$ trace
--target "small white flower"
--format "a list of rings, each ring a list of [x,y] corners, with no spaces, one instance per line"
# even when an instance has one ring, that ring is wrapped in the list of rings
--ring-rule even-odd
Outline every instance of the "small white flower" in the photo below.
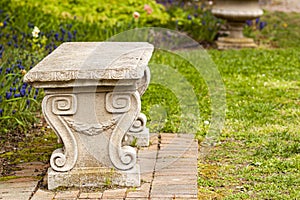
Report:
[[[34,26],[34,28],[32,32],[32,36],[35,38],[37,38],[39,35],[40,31],[38,27],[36,26]]]
[[[141,16],[140,15],[138,12],[134,12],[133,15],[134,18],[137,19]]]
[[[209,121],[205,120],[204,123],[205,125],[209,125],[211,123]]]

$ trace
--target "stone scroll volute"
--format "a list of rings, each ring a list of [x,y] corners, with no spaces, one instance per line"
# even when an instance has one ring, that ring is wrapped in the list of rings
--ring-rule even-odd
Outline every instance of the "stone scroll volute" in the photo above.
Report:
[[[122,146],[122,141],[125,135],[128,131],[136,119],[141,110],[140,103],[140,96],[138,92],[130,93],[116,92],[106,93],[106,110],[113,114],[122,114],[113,131],[109,141],[109,153],[111,161],[116,168],[122,170],[126,170],[130,169],[135,165],[136,161],[136,153],[134,148],[129,146]]]
[[[52,154],[50,160],[50,164],[52,168],[56,171],[60,171],[61,172],[71,170],[74,166],[76,162],[78,153],[76,141],[72,132],[66,122],[64,118],[66,116],[71,116],[76,113],[77,105],[77,99],[75,95],[71,94],[67,94],[63,95],[46,95],[43,100],[42,104],[42,108],[45,118],[52,129],[54,130],[60,141],[63,141],[64,149],[60,148],[55,150]]]

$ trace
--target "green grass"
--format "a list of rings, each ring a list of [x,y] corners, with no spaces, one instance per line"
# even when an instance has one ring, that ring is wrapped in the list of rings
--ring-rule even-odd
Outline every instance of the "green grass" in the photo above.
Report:
[[[298,48],[293,49],[224,51],[210,51],[211,56],[221,72],[227,90],[227,112],[226,123],[218,142],[207,157],[199,162],[199,193],[201,198],[208,199],[300,199],[300,181],[300,135],[299,131],[300,121],[300,53]]]

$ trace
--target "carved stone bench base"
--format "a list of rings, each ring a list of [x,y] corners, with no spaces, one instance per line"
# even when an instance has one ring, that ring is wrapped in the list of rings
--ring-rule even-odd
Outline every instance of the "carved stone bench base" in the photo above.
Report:
[[[150,73],[148,66],[154,47],[150,43],[97,42],[79,43],[64,43],[26,74],[25,81],[38,88],[44,88],[45,96],[42,103],[42,110],[47,122],[56,134],[63,147],[55,150],[51,155],[48,173],[48,186],[49,190],[62,186],[95,187],[109,184],[125,186],[140,186],[140,174],[139,167],[136,163],[137,159],[135,148],[123,143],[125,136],[129,133],[129,138],[138,138],[138,145],[144,146],[149,144],[149,132],[146,128],[146,116],[140,113],[141,109],[141,97],[149,85]]]
[[[87,168],[73,169],[67,172],[57,172],[50,168],[48,168],[48,189],[51,190],[62,186],[65,187],[97,187],[114,185],[125,186],[131,186],[135,187],[140,185],[140,179],[139,166],[137,165],[130,170],[125,171],[121,171],[114,169],[96,167],[92,168],[92,167]]]

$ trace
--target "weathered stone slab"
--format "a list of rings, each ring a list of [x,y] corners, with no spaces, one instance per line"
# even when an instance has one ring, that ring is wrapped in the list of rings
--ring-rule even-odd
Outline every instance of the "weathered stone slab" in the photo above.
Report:
[[[147,66],[152,54],[153,48],[152,44],[137,42],[68,42],[62,44],[54,51],[34,67],[29,73],[25,75],[24,81],[34,84],[32,86],[46,88],[53,87],[65,87],[95,85],[106,85],[105,82],[101,82],[101,80],[137,80],[143,78]],[[111,82],[107,82],[107,85],[111,85]],[[83,81],[92,81],[90,82],[81,82]]]

